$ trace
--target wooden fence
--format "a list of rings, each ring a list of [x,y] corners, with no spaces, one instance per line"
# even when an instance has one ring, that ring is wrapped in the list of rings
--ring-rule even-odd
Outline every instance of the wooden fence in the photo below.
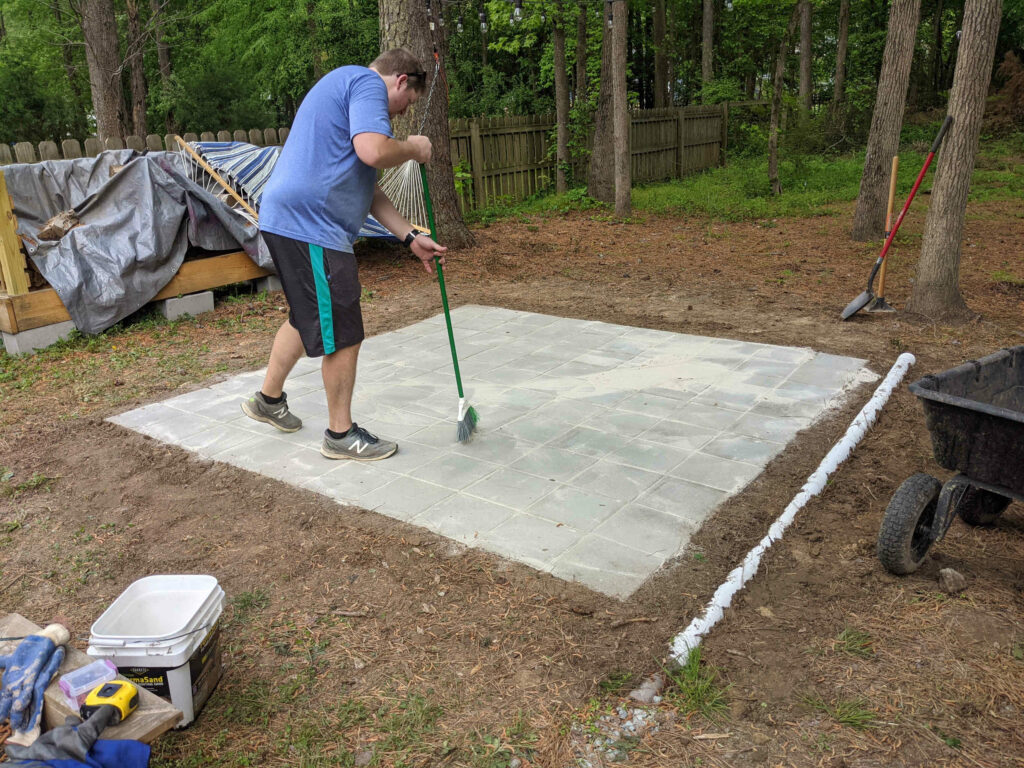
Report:
[[[556,117],[548,115],[460,119],[450,121],[451,160],[458,171],[463,211],[479,208],[504,200],[519,200],[553,185],[555,172],[554,134]],[[720,164],[725,153],[729,105],[716,105],[642,110],[631,113],[632,180],[638,183],[676,178]],[[45,141],[35,145],[25,141],[14,145],[12,154],[10,146],[0,143],[0,165],[95,156],[105,149],[179,150],[171,133],[162,137],[152,134],[145,137],[130,136],[123,140],[87,138],[83,145],[71,138],[60,143]],[[182,134],[186,141],[242,141],[261,146],[284,144],[289,128],[256,129]],[[610,159],[612,149],[604,148]]]

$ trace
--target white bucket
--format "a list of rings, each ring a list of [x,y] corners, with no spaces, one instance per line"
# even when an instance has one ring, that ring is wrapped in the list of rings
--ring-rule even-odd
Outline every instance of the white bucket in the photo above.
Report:
[[[219,620],[224,606],[224,593],[214,577],[205,575],[157,575],[143,578],[130,585],[93,624],[87,652],[89,656],[110,659],[126,678],[168,700],[184,714],[177,727],[184,727],[194,720],[219,680],[222,672],[219,644]]]

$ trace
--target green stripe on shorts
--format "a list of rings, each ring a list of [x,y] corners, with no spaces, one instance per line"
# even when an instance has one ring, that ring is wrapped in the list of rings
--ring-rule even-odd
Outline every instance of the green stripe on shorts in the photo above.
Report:
[[[332,306],[330,288],[324,268],[324,255],[323,248],[309,243],[309,250],[312,269],[314,277],[322,339],[325,356],[336,352],[334,336]]]

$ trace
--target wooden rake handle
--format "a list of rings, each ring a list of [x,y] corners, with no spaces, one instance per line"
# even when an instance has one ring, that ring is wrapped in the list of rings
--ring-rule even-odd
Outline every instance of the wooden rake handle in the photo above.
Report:
[[[245,202],[225,180],[192,148],[180,136],[176,135],[174,137],[176,141],[215,181],[258,222],[258,215],[255,209]]]

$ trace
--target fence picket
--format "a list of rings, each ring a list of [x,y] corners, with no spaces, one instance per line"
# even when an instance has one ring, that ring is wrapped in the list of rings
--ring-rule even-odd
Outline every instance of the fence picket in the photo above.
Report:
[[[232,141],[232,136],[230,132],[225,130],[221,130],[217,132],[216,140],[220,142],[228,142]]]
[[[15,157],[18,163],[31,163],[36,162],[36,158],[35,151],[31,143],[27,142],[20,142],[15,144],[14,149]]]
[[[138,151],[144,151],[146,147],[144,139],[136,135],[131,135],[125,138],[125,142],[126,148]]]
[[[49,160],[57,160],[61,159],[56,143],[52,141],[44,141],[39,143],[39,158],[44,161]]]
[[[65,159],[75,159],[83,157],[81,146],[76,139],[64,139],[61,144],[62,154]]]
[[[0,165],[8,165],[13,163],[14,161],[9,145],[5,143],[0,143]]]
[[[151,151],[160,151],[164,149],[164,145],[163,142],[159,136],[154,134],[148,134],[146,137],[146,148]]]

